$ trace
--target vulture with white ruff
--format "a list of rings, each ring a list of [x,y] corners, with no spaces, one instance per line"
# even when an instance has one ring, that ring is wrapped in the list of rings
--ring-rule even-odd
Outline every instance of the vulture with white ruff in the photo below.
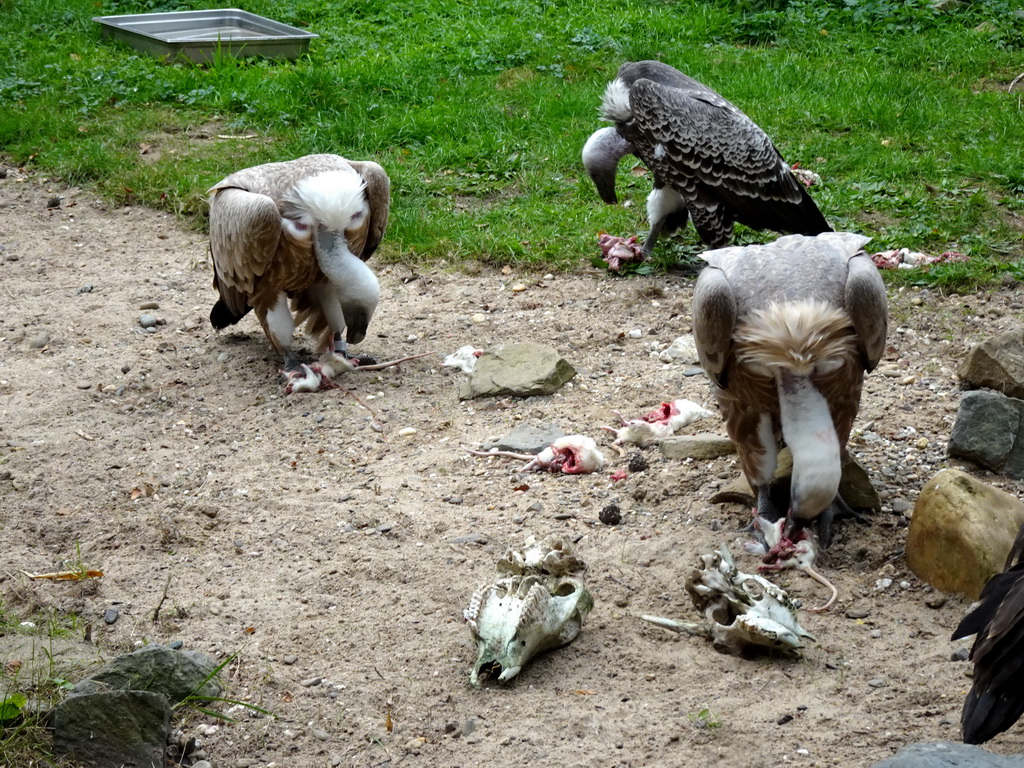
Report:
[[[759,230],[812,235],[832,231],[813,200],[764,132],[740,110],[716,92],[658,60],[623,64],[604,93],[600,116],[616,124],[593,133],[583,148],[583,163],[604,203],[616,204],[615,176],[620,157],[632,152],[652,171],[655,186],[646,202],[651,231],[637,255],[648,258],[659,236],[683,228],[690,217],[702,241],[710,248],[724,247],[731,242],[734,221]]]
[[[981,592],[979,605],[965,617],[952,635],[953,640],[977,634],[969,657],[974,663],[973,683],[963,706],[961,725],[964,743],[981,744],[1010,728],[1024,713],[1024,526],[1022,526],[1011,549],[1002,572],[991,578]]]
[[[389,177],[380,165],[367,161],[350,161],[333,154],[320,154],[247,168],[230,175],[210,189],[210,246],[214,269],[214,285],[220,295],[209,317],[216,330],[239,322],[252,308],[273,348],[283,357],[283,374],[291,381],[304,380],[304,388],[317,389],[324,378],[352,368],[357,361],[348,357],[347,344],[363,341],[379,298],[379,282],[365,262],[380,244],[387,226],[390,196]],[[304,322],[307,334],[319,338],[320,363],[304,367],[292,349],[293,331]]]
[[[693,329],[700,362],[713,383],[729,436],[737,447],[744,474],[757,495],[758,525],[775,524],[777,545],[764,559],[769,564],[793,555],[795,545],[807,539],[806,525],[817,522],[820,545],[827,548],[831,538],[831,521],[837,512],[851,512],[838,494],[842,454],[859,408],[864,373],[875,369],[884,351],[887,328],[887,295],[881,276],[863,248],[870,238],[850,233],[826,233],[815,236],[789,235],[769,244],[711,250],[702,254],[707,264],[696,281],[692,306]],[[771,483],[782,444],[791,450],[793,467],[788,486]]]

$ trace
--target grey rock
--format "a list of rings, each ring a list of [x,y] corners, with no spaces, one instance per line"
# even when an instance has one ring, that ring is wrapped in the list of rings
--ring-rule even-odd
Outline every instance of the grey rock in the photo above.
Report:
[[[1024,522],[1024,503],[1011,494],[988,485],[965,473],[954,469],[943,469],[924,485],[915,506],[908,533],[905,549],[906,563],[918,577],[940,591],[961,593],[975,600],[985,583],[1002,569],[1014,538]]]
[[[50,342],[50,335],[45,332],[40,332],[32,337],[29,341],[28,344],[30,348],[37,349],[47,346]]]
[[[487,536],[477,533],[472,533],[467,535],[455,537],[451,541],[452,544],[474,544],[482,546],[487,544],[489,540]]]
[[[158,645],[151,645],[137,651],[117,657],[92,675],[79,682],[70,694],[69,698],[110,690],[150,691],[162,694],[173,706],[192,695],[215,697],[221,693],[221,686],[212,676],[216,667],[213,661],[204,655],[194,651],[177,651]]]
[[[973,388],[988,388],[1015,398],[1024,398],[1024,327],[997,335],[974,347],[969,351],[958,373],[964,383]]]
[[[1007,461],[1020,430],[1021,414],[1024,410],[1024,402],[990,390],[975,390],[963,394],[950,438],[948,449],[950,457],[962,458],[999,472]],[[1016,461],[1024,470],[1024,448]]]
[[[115,607],[110,607],[105,611],[104,618],[104,622],[109,625],[113,624],[118,620],[119,616],[119,610]]]
[[[871,764],[870,768],[1024,768],[1024,756],[1013,756],[995,755],[977,746],[948,742],[935,742],[909,745],[891,757]]]
[[[483,450],[490,450],[494,449],[519,453],[537,454],[556,440],[566,434],[555,424],[536,425],[522,424],[492,443],[483,443]]]
[[[157,318],[153,315],[144,313],[139,316],[139,324],[141,327],[146,329],[153,328],[157,325]]]
[[[147,768],[158,768],[164,765],[164,753],[170,729],[171,710],[167,698],[161,694],[148,691],[106,691],[68,697],[50,713],[50,723],[53,729],[54,748],[59,753],[72,755],[78,760],[94,768],[120,768],[125,765]]]
[[[524,397],[553,394],[576,375],[576,370],[553,347],[533,342],[521,342],[499,346],[484,352],[478,359],[473,372],[468,381],[461,383],[459,397],[463,400],[492,396],[505,396]]]
[[[659,441],[659,448],[665,457],[671,459],[679,459],[692,458],[705,460],[717,458],[735,453],[736,449],[733,443],[727,436],[705,433],[694,435],[679,435],[666,438]]]

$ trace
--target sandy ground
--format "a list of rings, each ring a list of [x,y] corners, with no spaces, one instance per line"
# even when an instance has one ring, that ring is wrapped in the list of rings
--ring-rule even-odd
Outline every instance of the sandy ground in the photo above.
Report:
[[[2,601],[22,618],[53,611],[80,616],[72,641],[63,643],[56,662],[121,653],[144,643],[177,641],[219,659],[237,654],[226,670],[231,697],[268,709],[275,718],[236,708],[234,725],[192,716],[182,726],[200,737],[213,766],[859,766],[887,756],[911,742],[956,738],[969,665],[951,661],[950,633],[969,605],[964,598],[936,594],[907,571],[902,551],[910,510],[924,481],[941,467],[959,396],[955,370],[969,344],[1019,322],[1023,309],[1012,286],[986,295],[948,296],[911,289],[893,293],[890,345],[881,373],[869,377],[852,449],[871,473],[885,506],[870,526],[847,525],[819,564],[840,588],[840,604],[828,613],[800,615],[818,641],[798,659],[721,656],[704,639],[678,636],[640,621],[640,613],[695,619],[682,581],[697,556],[726,543],[746,571],[758,561],[742,550],[749,511],[710,503],[709,496],[739,473],[733,457],[706,462],[667,461],[656,448],[643,452],[650,466],[625,478],[523,474],[512,464],[469,456],[460,450],[529,422],[590,434],[607,447],[613,408],[635,417],[667,398],[686,397],[711,406],[707,380],[650,356],[688,329],[691,281],[677,276],[620,279],[589,269],[566,277],[377,265],[384,286],[380,308],[361,351],[386,360],[433,349],[438,355],[377,373],[350,374],[340,390],[283,397],[275,359],[254,318],[218,336],[205,320],[214,299],[204,237],[187,231],[167,214],[100,203],[89,193],[10,169],[0,188],[0,535]],[[461,613],[507,547],[552,531],[577,540],[596,607],[575,643],[537,659],[509,687],[468,687],[475,651]],[[442,356],[465,344],[485,347],[519,338],[555,345],[578,370],[577,379],[553,397],[459,402],[460,373],[440,366]],[[67,564],[102,569],[106,576],[88,585],[28,582],[19,571],[56,571]],[[822,588],[802,576],[784,574],[776,579],[809,605],[823,598]],[[25,635],[0,636],[0,659],[31,658]],[[1017,728],[989,745],[999,753],[1024,753],[1024,729]],[[600,509],[619,504],[625,521],[614,528],[597,522]],[[144,312],[160,321],[153,334],[139,326]],[[1016,494],[1020,486],[971,469]],[[113,625],[102,619],[111,606],[120,612]],[[722,431],[717,415],[700,428]]]

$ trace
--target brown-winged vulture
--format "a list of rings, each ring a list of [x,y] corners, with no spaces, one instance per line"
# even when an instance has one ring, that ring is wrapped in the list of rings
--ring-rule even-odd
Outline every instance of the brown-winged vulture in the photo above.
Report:
[[[382,167],[372,161],[350,161],[333,154],[319,154],[251,167],[230,175],[210,189],[210,246],[214,269],[214,285],[220,295],[209,316],[214,328],[225,329],[253,309],[269,341],[283,359],[283,374],[293,381],[304,380],[304,388],[315,389],[321,385],[321,378],[351,367],[346,344],[363,341],[379,298],[379,282],[365,262],[379,245],[387,225],[389,209],[389,179]],[[293,330],[304,322],[307,334],[319,338],[320,363],[304,367],[292,349]]]

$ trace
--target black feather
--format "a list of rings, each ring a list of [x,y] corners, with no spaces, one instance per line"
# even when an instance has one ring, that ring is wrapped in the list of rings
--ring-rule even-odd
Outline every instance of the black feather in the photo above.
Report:
[[[219,299],[214,305],[210,313],[210,321],[215,329],[220,330],[238,322],[252,309],[247,305],[241,314],[232,311],[227,305],[223,299]]]
[[[979,605],[961,621],[952,636],[953,640],[976,634],[969,658],[974,662],[974,680],[964,704],[961,722],[964,742],[971,744],[984,743],[1014,725],[1024,713],[1024,563],[1021,558],[1024,547],[1024,525],[1022,527],[1007,559],[1008,569],[992,577],[981,592]]]

